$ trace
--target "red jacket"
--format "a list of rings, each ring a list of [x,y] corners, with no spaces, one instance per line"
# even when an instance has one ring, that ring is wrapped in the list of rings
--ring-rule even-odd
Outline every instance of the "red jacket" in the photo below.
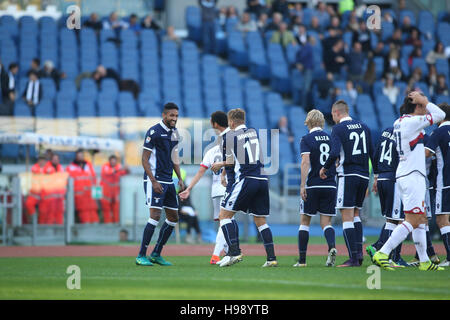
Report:
[[[49,160],[44,167],[44,173],[49,174],[60,172],[64,172],[64,170],[61,164],[58,164],[55,169],[55,167]]]

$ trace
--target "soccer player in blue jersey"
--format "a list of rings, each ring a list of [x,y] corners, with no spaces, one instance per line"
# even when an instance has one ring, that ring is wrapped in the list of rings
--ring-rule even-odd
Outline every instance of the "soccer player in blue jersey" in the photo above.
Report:
[[[172,173],[175,172],[179,180],[178,185],[181,192],[185,187],[181,174],[178,159],[178,150],[179,134],[175,127],[178,119],[178,106],[174,103],[169,102],[164,105],[162,116],[162,120],[147,131],[143,147],[142,159],[142,163],[144,170],[144,190],[146,197],[146,204],[149,208],[150,212],[150,216],[144,230],[140,251],[136,259],[136,264],[143,266],[150,266],[155,263],[164,266],[169,266],[173,264],[165,260],[161,255],[162,248],[165,245],[178,221],[178,202],[176,190],[172,178]],[[157,242],[150,257],[146,256],[148,246],[151,240],[152,236],[161,216],[161,212],[164,207],[166,219],[161,228]]]
[[[375,149],[373,167],[375,177],[372,190],[374,193],[378,193],[381,206],[381,212],[386,221],[382,229],[378,240],[373,244],[366,247],[367,252],[371,258],[384,244],[390,236],[392,232],[396,227],[399,221],[404,221],[404,215],[400,194],[395,176],[399,159],[395,143],[395,138],[393,134],[393,127],[389,127],[384,130]],[[396,267],[407,266],[407,263],[401,257],[401,243],[396,249],[392,251],[392,259],[393,263],[391,265]]]
[[[301,217],[298,235],[299,259],[293,267],[306,267],[306,254],[309,237],[309,228],[312,216],[320,214],[320,223],[324,233],[328,246],[328,257],[325,265],[329,267],[334,266],[337,253],[335,246],[335,231],[331,224],[332,217],[336,215],[336,183],[335,179],[336,171],[333,165],[327,173],[327,178],[322,180],[319,175],[319,171],[329,157],[331,149],[331,138],[323,129],[325,120],[323,114],[318,110],[314,109],[307,113],[305,124],[309,130],[308,134],[302,137],[300,145],[301,157],[301,192],[300,211]]]
[[[352,119],[349,115],[349,108],[346,102],[342,100],[337,100],[332,107],[332,114],[333,120],[336,124],[333,128],[331,136],[332,146],[329,157],[319,172],[322,179],[327,179],[327,173],[339,158],[339,164],[336,170],[338,176],[337,197],[336,208],[339,209],[342,215],[344,237],[349,254],[349,259],[337,267],[350,267],[361,266],[363,261],[363,251],[362,253],[363,239],[362,224],[359,216],[359,212],[362,208],[368,186],[369,178],[369,161],[373,156],[373,146],[370,129],[366,125],[359,121]]]
[[[438,106],[445,112],[445,117],[443,121],[438,124],[439,126],[430,136],[425,147],[426,156],[430,157],[435,154],[437,163],[436,192],[435,211],[437,224],[440,229],[442,238],[446,251],[446,259],[438,266],[445,267],[450,266],[450,224],[449,220],[450,214],[450,106],[446,103]]]
[[[225,153],[223,162],[217,162],[212,166],[212,170],[216,172],[224,166],[234,166],[235,170],[235,181],[231,188],[229,193],[224,196],[221,205],[221,210],[219,216],[220,224],[229,248],[228,253],[222,260],[220,264],[221,267],[230,266],[243,260],[238,240],[239,235],[235,227],[232,222],[232,218],[237,211],[243,211],[254,217],[254,221],[263,239],[264,245],[266,251],[267,259],[262,267],[274,267],[278,265],[275,254],[272,233],[269,226],[266,221],[266,217],[269,216],[270,207],[268,179],[263,171],[262,154],[258,135],[256,130],[252,128],[247,128],[245,124],[245,111],[238,108],[229,111],[228,116],[229,127],[233,130],[227,136],[224,142]]]

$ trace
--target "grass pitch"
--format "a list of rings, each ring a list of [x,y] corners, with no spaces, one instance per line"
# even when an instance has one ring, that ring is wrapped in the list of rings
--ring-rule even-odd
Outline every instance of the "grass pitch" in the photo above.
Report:
[[[166,257],[175,265],[171,267],[152,266],[148,267],[135,266],[133,257],[80,257],[36,258],[0,258],[0,299],[157,299],[170,300],[185,299],[190,300],[209,299],[279,299],[283,300],[304,299],[450,299],[450,270],[438,272],[421,272],[414,268],[403,269],[391,272],[381,271],[381,290],[369,290],[366,285],[368,277],[367,266],[371,265],[367,257],[362,268],[324,268],[325,257],[308,257],[306,268],[293,268],[295,256],[279,257],[280,266],[276,268],[261,268],[265,257],[244,256],[244,261],[233,266],[224,268],[209,265],[209,257]],[[66,274],[67,266],[76,265],[81,268],[81,290],[67,290],[66,282],[70,274]],[[342,263],[346,257],[339,256],[336,263]]]

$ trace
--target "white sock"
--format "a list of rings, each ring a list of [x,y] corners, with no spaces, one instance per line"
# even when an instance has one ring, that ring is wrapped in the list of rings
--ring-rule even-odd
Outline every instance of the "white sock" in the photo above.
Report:
[[[413,240],[419,257],[420,262],[428,262],[429,260],[426,249],[427,249],[425,224],[420,224],[418,227],[413,230],[412,235]]]
[[[216,237],[216,241],[214,249],[213,255],[220,256],[221,251],[223,250],[226,245],[227,247],[226,241],[223,234],[222,229],[223,228],[219,227]]]
[[[380,250],[380,252],[385,253],[383,254],[389,255],[393,249],[394,249],[401,243],[402,243],[413,229],[412,225],[409,222],[405,221],[403,223],[398,225],[393,231],[390,237],[389,238]]]

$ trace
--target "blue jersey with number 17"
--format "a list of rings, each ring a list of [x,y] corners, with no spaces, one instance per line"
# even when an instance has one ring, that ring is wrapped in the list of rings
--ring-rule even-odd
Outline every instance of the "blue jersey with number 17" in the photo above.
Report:
[[[306,183],[306,188],[331,187],[335,187],[336,185],[335,177],[336,173],[335,166],[331,166],[329,171],[327,173],[327,179],[321,179],[319,174],[320,170],[330,155],[331,147],[331,137],[319,127],[311,129],[311,132],[302,137],[300,144],[300,149],[301,155],[309,154],[310,160],[310,171],[309,171]]]
[[[338,176],[358,176],[369,179],[369,159],[373,159],[373,146],[370,129],[363,123],[348,117],[346,117],[340,120],[342,121],[334,126],[331,134],[332,148],[330,155],[324,166],[328,171],[338,157],[339,159],[339,165],[336,170]]]
[[[233,134],[227,134],[225,145],[226,143],[225,149],[226,151],[225,158],[234,157],[236,179],[236,183],[246,177],[248,177],[267,180],[267,176],[263,173],[262,153],[257,132],[254,128],[248,128],[244,125],[239,125],[233,132]]]

